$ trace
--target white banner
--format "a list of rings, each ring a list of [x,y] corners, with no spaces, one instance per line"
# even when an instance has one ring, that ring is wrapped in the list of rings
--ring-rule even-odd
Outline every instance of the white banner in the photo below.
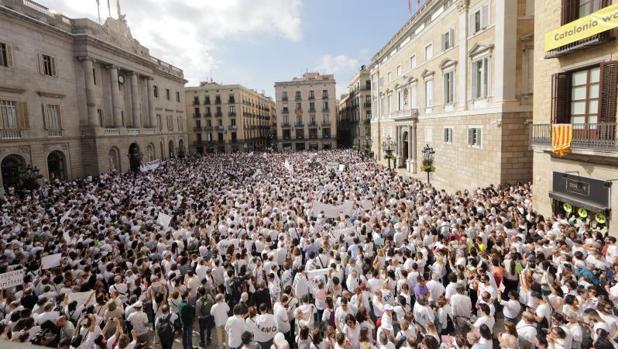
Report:
[[[341,205],[335,205],[327,204],[316,202],[313,203],[312,214],[316,218],[322,211],[327,218],[337,218],[341,215],[350,215],[353,211],[353,203],[350,201],[346,201]]]
[[[338,171],[341,172],[343,172],[345,169],[345,165],[341,164],[338,166]]]
[[[172,217],[164,213],[160,212],[157,219],[157,224],[161,225],[165,229],[169,227]]]
[[[78,306],[79,305],[86,305],[90,303],[92,303],[93,299],[94,291],[90,291],[86,292],[71,292],[68,296],[68,302],[69,304],[73,302],[73,301],[77,301]]]
[[[140,171],[143,172],[147,172],[155,170],[160,166],[161,161],[160,160],[156,160],[140,166]]]
[[[307,271],[307,278],[310,280],[316,279],[325,276],[323,275],[328,275],[330,268],[325,268],[321,269],[318,269]]]
[[[57,254],[50,255],[42,257],[41,262],[41,268],[44,269],[49,269],[60,265],[61,257],[61,253],[57,253]]]
[[[293,166],[287,161],[289,160],[285,160],[284,165],[285,168],[291,173],[293,173]]]
[[[18,270],[0,274],[0,289],[5,289],[17,286],[22,284],[25,273],[25,270],[21,269],[23,270]]]

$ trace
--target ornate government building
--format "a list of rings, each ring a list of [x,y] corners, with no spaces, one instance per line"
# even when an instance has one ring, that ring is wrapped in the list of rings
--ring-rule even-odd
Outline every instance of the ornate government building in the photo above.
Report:
[[[95,175],[114,170],[124,172],[139,168],[140,164],[159,159],[165,159],[185,154],[187,145],[183,71],[150,55],[149,50],[133,38],[123,15],[119,13],[117,18],[107,18],[103,26],[88,19],[70,19],[29,0],[0,0],[0,160],[2,172],[2,187],[6,188],[18,181],[19,174],[27,166],[36,167],[45,178],[69,179],[82,176]]]

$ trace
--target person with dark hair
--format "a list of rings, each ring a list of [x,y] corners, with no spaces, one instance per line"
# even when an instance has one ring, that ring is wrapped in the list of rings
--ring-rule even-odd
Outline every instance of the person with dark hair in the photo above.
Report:
[[[254,333],[254,337],[256,341],[261,347],[263,349],[269,349],[273,343],[274,337],[278,330],[277,322],[274,315],[269,313],[268,306],[264,303],[259,304],[259,315],[255,317],[255,322],[257,329],[256,333]]]
[[[224,328],[228,339],[228,347],[231,349],[238,349],[243,345],[241,335],[246,332],[246,327],[245,320],[243,317],[244,311],[244,307],[240,305],[236,305],[233,309],[233,316],[227,319],[226,323]]]
[[[178,312],[182,327],[182,339],[183,349],[193,349],[193,327],[195,316],[195,307],[189,301],[189,291],[182,292],[182,300],[178,306]]]

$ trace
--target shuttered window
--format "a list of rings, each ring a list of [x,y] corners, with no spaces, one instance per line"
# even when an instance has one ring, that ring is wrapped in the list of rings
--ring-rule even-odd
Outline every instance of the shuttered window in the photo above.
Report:
[[[552,123],[572,123],[575,128],[596,128],[597,123],[616,123],[616,101],[618,97],[617,87],[618,83],[618,62],[612,61],[600,65],[563,73],[554,74],[552,78]]]
[[[476,127],[472,128],[468,128],[468,145],[474,147],[481,147],[481,138],[482,132],[481,128],[477,128]]]
[[[562,25],[566,24],[580,18],[584,17],[588,15],[612,4],[612,0],[562,0],[561,11],[561,21]]]
[[[18,125],[17,122],[17,109],[16,102],[14,101],[0,100],[0,129],[16,129]]]
[[[11,62],[11,56],[10,47],[5,43],[0,42],[0,66],[6,67],[10,67],[12,65]]]

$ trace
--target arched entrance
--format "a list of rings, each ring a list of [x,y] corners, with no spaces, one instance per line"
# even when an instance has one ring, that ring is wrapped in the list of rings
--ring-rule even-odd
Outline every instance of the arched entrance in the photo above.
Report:
[[[57,180],[55,179],[62,180],[67,180],[66,162],[66,158],[64,154],[60,151],[55,150],[57,151],[53,151],[48,155],[47,162],[49,177],[50,181]]]
[[[21,168],[25,167],[26,163],[24,158],[18,155],[13,154],[6,157],[2,160],[1,167],[2,178],[4,187],[6,190],[10,187],[14,187],[19,184],[20,179],[19,174]]]
[[[178,149],[178,153],[180,158],[184,157],[185,153],[184,145],[184,141],[181,139],[180,141],[179,139]]]
[[[108,157],[109,159],[109,167],[110,171],[114,171],[121,172],[120,153],[118,149],[119,148],[114,147],[110,149]]]
[[[173,140],[170,140],[169,143],[169,157],[172,158],[173,158],[175,154],[174,149],[174,144]]]
[[[142,154],[140,153],[140,149],[138,144],[136,143],[132,143],[129,148],[129,153],[128,153],[131,171],[138,172],[141,165]]]

